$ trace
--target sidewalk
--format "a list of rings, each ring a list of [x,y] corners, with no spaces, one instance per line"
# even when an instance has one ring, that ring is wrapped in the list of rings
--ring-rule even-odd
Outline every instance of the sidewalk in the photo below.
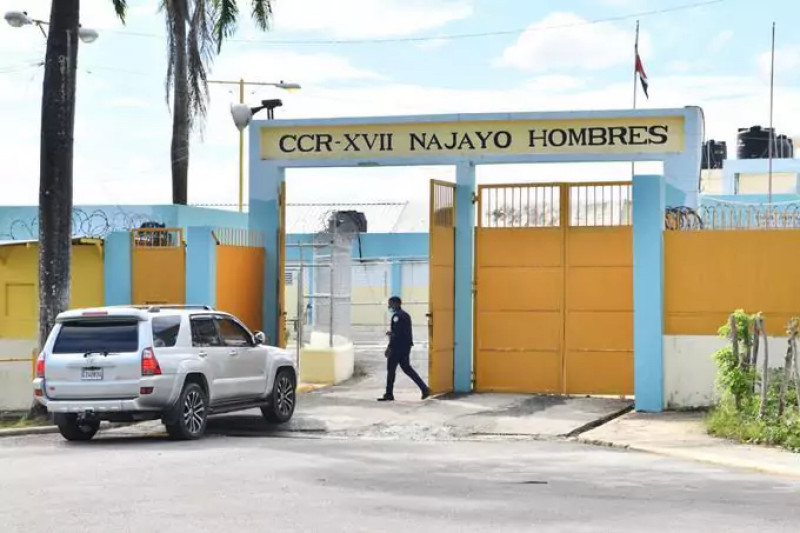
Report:
[[[658,414],[630,413],[599,427],[581,434],[575,440],[585,443],[618,447],[730,467],[749,469],[767,473],[800,478],[800,455],[776,448],[741,444],[708,435],[705,430],[703,413],[666,413]]]

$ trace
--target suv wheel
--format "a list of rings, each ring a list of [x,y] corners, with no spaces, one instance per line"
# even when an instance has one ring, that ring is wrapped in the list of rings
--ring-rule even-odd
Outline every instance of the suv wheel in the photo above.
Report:
[[[270,400],[270,405],[261,409],[264,417],[268,422],[275,423],[284,423],[288,421],[292,418],[294,412],[296,400],[296,380],[293,373],[288,369],[280,369],[276,377]]]
[[[86,420],[74,414],[58,416],[56,422],[60,433],[67,441],[88,441],[92,439],[99,429],[100,423],[98,420]]]
[[[168,435],[175,440],[194,440],[202,437],[206,429],[208,410],[207,395],[201,386],[196,383],[188,383],[184,387],[176,407],[176,412],[172,422],[165,424]]]

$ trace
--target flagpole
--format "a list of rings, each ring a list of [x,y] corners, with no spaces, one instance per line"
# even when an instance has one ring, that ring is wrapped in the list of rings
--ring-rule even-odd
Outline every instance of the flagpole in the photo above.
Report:
[[[771,207],[773,192],[773,164],[774,142],[773,117],[774,103],[774,74],[775,52],[775,39],[776,25],[773,21],[772,30],[771,53],[770,86],[769,123],[768,167],[768,203]]]
[[[633,74],[633,109],[635,110],[637,107],[637,79],[638,75],[636,67],[636,63],[638,56],[639,32],[639,20],[636,21],[634,54],[635,58],[634,66],[635,66]]]
[[[638,75],[636,66],[638,59],[639,28],[639,19],[636,22],[634,56],[633,85],[633,109],[635,110],[637,107],[637,89]],[[635,175],[635,162],[631,161],[631,180]]]

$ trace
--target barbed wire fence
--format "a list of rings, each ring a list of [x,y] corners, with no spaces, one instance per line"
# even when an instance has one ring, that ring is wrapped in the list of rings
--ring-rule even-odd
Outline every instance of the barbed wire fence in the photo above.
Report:
[[[129,212],[120,208],[110,211],[101,209],[89,210],[74,207],[72,215],[72,235],[76,238],[105,238],[109,233],[136,229],[146,222],[163,222],[152,215],[143,213]],[[37,240],[39,236],[39,219],[37,215],[29,218],[20,218],[12,219],[5,228],[0,228],[0,240]]]

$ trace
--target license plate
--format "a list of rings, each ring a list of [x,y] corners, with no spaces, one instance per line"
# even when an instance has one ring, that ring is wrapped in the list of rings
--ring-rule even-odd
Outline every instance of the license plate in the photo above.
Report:
[[[82,380],[92,380],[94,381],[99,380],[103,380],[103,368],[82,368]]]

